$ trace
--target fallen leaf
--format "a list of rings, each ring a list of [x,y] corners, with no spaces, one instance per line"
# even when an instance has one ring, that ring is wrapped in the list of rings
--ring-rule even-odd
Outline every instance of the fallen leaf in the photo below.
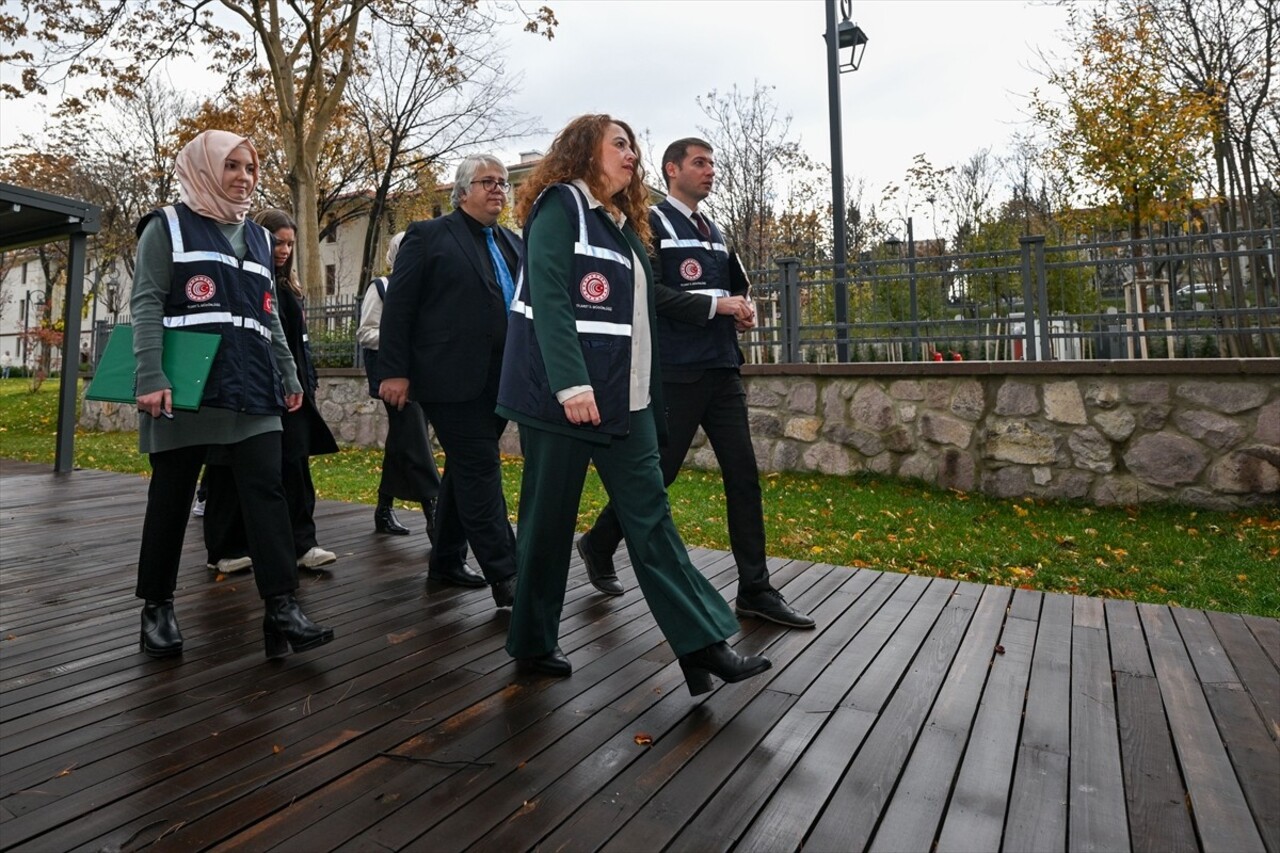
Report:
[[[637,745],[644,746],[652,745],[653,741],[653,737],[647,733],[639,732],[634,737],[634,741]]]
[[[283,747],[277,745],[273,745],[272,750],[274,754],[278,754],[283,751]]]
[[[996,654],[1001,655],[1005,654],[1005,649],[1002,644],[997,644],[995,647]]]

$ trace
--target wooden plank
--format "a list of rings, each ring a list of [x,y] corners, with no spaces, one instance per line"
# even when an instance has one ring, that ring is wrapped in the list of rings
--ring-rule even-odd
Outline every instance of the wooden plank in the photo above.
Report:
[[[934,703],[947,671],[951,666],[961,638],[968,628],[978,602],[978,588],[960,584],[930,631],[883,712],[831,797],[822,810],[806,841],[814,850],[860,848],[867,845],[929,711]]]
[[[871,669],[880,695],[878,705],[871,689],[859,692],[859,703],[876,708],[849,708],[845,702],[836,708],[811,745],[758,812],[738,842],[738,849],[767,851],[798,848],[817,814],[879,715],[902,671],[907,667],[916,647],[949,599],[954,586],[932,583],[923,578],[907,577],[851,645],[849,657],[862,662],[849,665],[851,670],[860,669],[852,688],[857,689]],[[911,649],[912,654],[904,655],[902,649]]]
[[[1239,615],[1210,612],[1208,618],[1240,678],[1241,682],[1254,702],[1272,740],[1280,744],[1280,673],[1259,645],[1256,638]]]
[[[988,676],[997,658],[996,649],[1011,596],[1011,589],[988,586],[981,594],[981,599],[922,731],[868,847],[873,851],[924,850],[932,847],[956,777]]]
[[[754,731],[745,721],[759,717],[761,700],[775,691],[775,683],[783,678],[808,680],[811,687],[823,678],[831,658],[841,651],[889,593],[860,595],[872,580],[860,574],[844,584],[831,598],[838,616],[825,619],[821,637],[797,633],[794,639],[810,638],[803,651],[735,721],[732,727],[714,735],[712,741],[682,768],[680,774],[666,782],[642,807],[629,808],[624,799],[635,801],[642,786],[630,783],[624,774],[614,784],[626,793],[603,814],[598,801],[579,809],[572,817],[542,841],[549,849],[578,846],[572,833],[596,820],[627,821],[608,841],[605,848],[623,851],[641,848],[664,847],[694,816],[712,808],[707,800],[722,791],[726,780],[736,776],[747,757],[769,750],[765,744],[784,718],[792,714],[797,697],[791,691],[777,692],[789,700],[776,705],[776,712],[768,716],[768,726]],[[891,589],[896,583],[884,584]]]
[[[1107,601],[1106,610],[1113,661],[1125,661],[1125,668],[1115,673],[1115,691],[1131,845],[1133,850],[1154,853],[1199,850],[1160,694],[1150,661],[1145,638],[1135,605],[1126,601]]]
[[[1274,666],[1280,669],[1280,620],[1251,615],[1243,615],[1242,619],[1257,639],[1257,642]]]
[[[1071,689],[1071,597],[1059,594],[1045,594],[1037,632],[1023,726],[1019,744],[1004,836],[1001,849],[1007,851],[1065,851],[1067,842],[1067,814],[1070,737],[1069,713]]]
[[[998,850],[1005,822],[1007,802],[1014,771],[1014,764],[1027,684],[1029,680],[1037,627],[1036,621],[1009,616],[999,639],[1004,652],[994,657],[991,672],[945,815],[936,846],[938,852],[950,851]]]
[[[474,832],[441,834],[433,831],[429,843],[449,848],[475,844],[499,850],[525,843],[524,839],[537,838],[549,849],[580,847],[583,838],[604,839],[614,834],[625,821],[653,802],[653,797],[679,774],[688,774],[694,782],[686,796],[706,798],[714,791],[716,779],[729,773],[752,743],[790,707],[795,697],[765,692],[773,678],[772,672],[712,694],[671,727],[661,724],[671,709],[655,707],[656,718],[637,720],[637,730],[654,736],[653,744],[608,780],[601,779],[598,786],[612,794],[584,800],[577,796],[583,778],[574,769],[537,794],[543,807],[532,813],[516,815],[478,839]],[[770,628],[750,635],[749,639],[766,640],[770,634],[778,638],[767,650],[776,671],[790,670],[820,634],[813,632],[782,632]],[[817,585],[806,594],[820,596],[823,602],[814,616],[829,626],[849,603]],[[822,587],[842,586],[849,579],[833,572],[823,579]]]
[[[1201,843],[1206,851],[1263,851],[1265,847],[1212,717],[1209,705],[1168,607],[1140,604],[1138,608],[1147,636],[1174,743],[1182,769]]]
[[[1100,600],[1076,598],[1072,639],[1071,742],[1071,789],[1068,806],[1068,847],[1073,850],[1090,851],[1129,850],[1129,842],[1123,776],[1120,764],[1119,738],[1103,607]]]

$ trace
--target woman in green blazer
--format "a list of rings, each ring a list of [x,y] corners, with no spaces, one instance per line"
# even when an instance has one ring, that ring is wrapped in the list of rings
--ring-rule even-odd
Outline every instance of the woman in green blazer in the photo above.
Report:
[[[558,629],[582,488],[588,464],[593,462],[621,520],[638,583],[660,627],[679,659],[692,695],[711,690],[711,674],[733,683],[761,673],[771,666],[767,658],[738,656],[724,641],[740,627],[723,597],[693,566],[671,518],[658,461],[658,435],[663,426],[659,370],[652,332],[655,323],[652,275],[645,249],[648,242],[647,192],[631,128],[606,114],[576,117],[562,130],[523,188],[516,212],[525,225],[526,254],[510,316],[498,402],[498,413],[518,423],[525,460],[518,517],[516,597],[506,649],[526,669],[566,677],[573,667],[558,645]]]

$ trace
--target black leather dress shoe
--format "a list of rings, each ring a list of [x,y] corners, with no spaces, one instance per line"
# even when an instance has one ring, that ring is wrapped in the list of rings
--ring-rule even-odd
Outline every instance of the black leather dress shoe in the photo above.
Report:
[[[569,660],[557,645],[553,650],[540,656],[528,658],[517,658],[518,668],[557,677],[568,677],[572,672],[572,666]]]
[[[491,584],[492,595],[496,606],[500,608],[513,607],[514,601],[516,580],[514,576],[510,578]]]
[[[712,645],[678,658],[691,695],[698,695],[712,690],[711,675],[715,675],[728,683],[735,683],[757,675],[771,668],[771,661],[763,656],[741,656],[724,641]]]
[[[464,563],[455,568],[445,570],[433,568],[429,568],[427,578],[431,581],[465,587],[482,587],[487,585],[485,578],[479,573],[470,568],[468,564]]]
[[[620,596],[625,593],[625,589],[617,576],[611,554],[604,554],[593,549],[589,540],[590,532],[583,534],[579,539],[576,546],[587,570],[589,581],[599,591],[610,596]]]
[[[796,610],[790,606],[779,592],[773,589],[768,589],[754,593],[739,593],[735,601],[735,613],[740,616],[747,616],[761,618],[788,627],[810,629],[815,627],[815,622],[811,617]]]
[[[141,616],[140,649],[149,656],[159,658],[181,655],[183,647],[183,640],[175,616],[172,598],[164,601],[146,601]]]
[[[378,533],[402,536],[410,534],[411,531],[400,522],[391,506],[376,508],[374,517],[375,521],[375,529]]]

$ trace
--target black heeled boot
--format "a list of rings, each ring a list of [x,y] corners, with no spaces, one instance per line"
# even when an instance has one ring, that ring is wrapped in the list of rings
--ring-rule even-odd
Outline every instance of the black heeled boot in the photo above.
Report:
[[[375,529],[378,533],[402,536],[410,533],[409,529],[400,523],[394,511],[392,503],[389,501],[384,504],[381,500],[375,510]]]
[[[172,599],[161,601],[146,601],[141,616],[140,650],[152,657],[159,658],[181,655],[183,646],[183,641],[176,618]]]
[[[334,637],[334,630],[313,623],[302,611],[293,594],[284,594],[266,597],[263,627],[266,656],[270,660],[282,657],[291,649],[296,653],[314,648],[332,641]]]
[[[710,691],[712,687],[711,675],[715,675],[727,683],[735,683],[757,675],[771,668],[771,661],[763,656],[742,656],[722,641],[678,658],[685,677],[690,694],[695,696]]]

